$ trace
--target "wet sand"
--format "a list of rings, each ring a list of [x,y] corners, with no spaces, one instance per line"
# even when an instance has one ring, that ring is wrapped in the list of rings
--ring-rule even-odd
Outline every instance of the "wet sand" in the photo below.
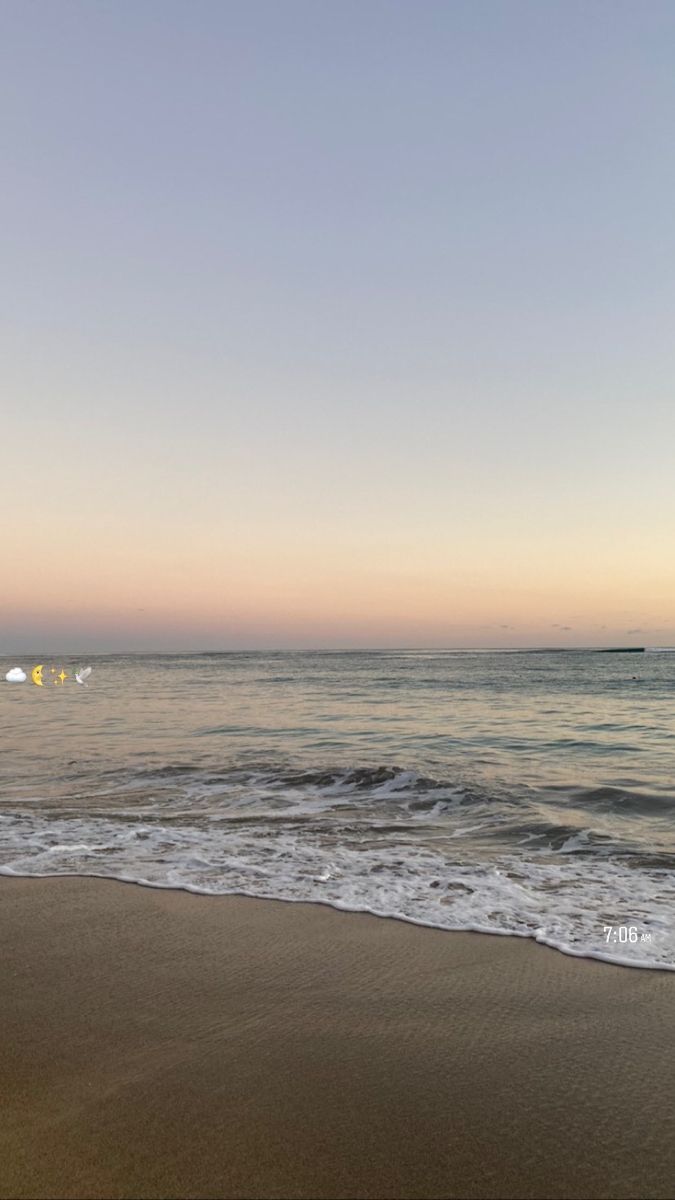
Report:
[[[0,1104],[0,1197],[276,1197],[674,1197],[675,1193],[675,974],[579,961],[519,939],[446,933],[313,906],[158,891],[114,882],[65,878],[56,880],[0,880]]]

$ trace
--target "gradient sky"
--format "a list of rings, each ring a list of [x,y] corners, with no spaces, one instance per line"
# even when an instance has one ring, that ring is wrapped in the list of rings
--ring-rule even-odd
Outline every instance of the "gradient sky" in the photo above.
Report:
[[[675,644],[675,140],[675,4],[658,2],[313,0],[231,3],[206,0],[4,0],[0,7],[2,478],[0,651],[352,646]]]

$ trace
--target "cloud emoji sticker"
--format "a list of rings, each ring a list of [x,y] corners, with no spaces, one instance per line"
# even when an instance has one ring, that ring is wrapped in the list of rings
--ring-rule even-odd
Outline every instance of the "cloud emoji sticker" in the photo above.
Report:
[[[26,681],[27,677],[25,672],[19,667],[15,667],[8,671],[5,677],[6,681],[12,683],[22,683]]]

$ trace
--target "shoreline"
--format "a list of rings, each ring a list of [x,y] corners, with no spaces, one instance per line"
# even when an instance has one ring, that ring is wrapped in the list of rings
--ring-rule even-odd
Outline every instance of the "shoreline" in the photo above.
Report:
[[[143,880],[91,873],[59,872],[52,874],[21,875],[9,870],[0,870],[0,880],[33,880],[46,882],[66,879],[100,881],[156,891],[175,892],[210,900],[250,900],[264,903],[315,908],[327,908],[338,913],[359,917],[364,916],[380,921],[390,921],[447,934],[466,934],[472,936],[516,939],[531,943],[572,959],[579,959],[632,970],[675,973],[675,964],[625,959],[593,950],[578,950],[517,931],[472,927],[447,927],[427,921],[393,913],[379,913],[369,909],[352,909],[320,898],[298,899],[284,896],[262,897],[245,892],[212,893],[184,884],[155,883]]]
[[[668,970],[633,968],[571,956],[521,937],[443,931],[409,922],[338,910],[327,904],[214,896],[93,877],[0,877],[0,1070],[5,1081],[0,1139],[0,1196],[8,1198],[291,1197],[671,1197],[675,1163],[670,1115],[675,1107],[675,989]]]

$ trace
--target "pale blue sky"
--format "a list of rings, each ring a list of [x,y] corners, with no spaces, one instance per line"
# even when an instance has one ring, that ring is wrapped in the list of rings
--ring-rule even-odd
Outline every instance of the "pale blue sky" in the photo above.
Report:
[[[675,316],[675,4],[623,3],[250,2],[4,2],[0,8],[2,319],[7,503],[13,519],[5,551],[24,582],[34,562],[44,563],[42,592],[12,583],[4,616],[8,643],[47,629],[71,642],[84,621],[102,645],[358,644],[493,643],[509,639],[476,629],[515,623],[514,639],[537,643],[553,625],[568,624],[582,643],[640,626],[656,641],[675,640],[672,564]],[[109,565],[87,592],[56,575],[79,554]],[[472,625],[473,587],[492,597]],[[387,603],[392,591],[408,596],[401,612]],[[107,595],[122,614],[121,626],[101,600]],[[344,607],[328,601],[344,579]]]

